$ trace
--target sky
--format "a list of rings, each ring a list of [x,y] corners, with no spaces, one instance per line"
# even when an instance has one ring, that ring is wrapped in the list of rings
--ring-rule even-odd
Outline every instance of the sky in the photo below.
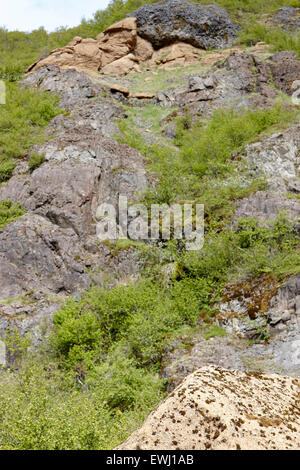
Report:
[[[30,31],[37,29],[43,25],[48,32],[54,31],[58,26],[76,26],[80,23],[82,18],[90,19],[95,11],[103,9],[108,5],[109,0],[2,0],[0,14],[0,27],[5,27],[9,30]]]

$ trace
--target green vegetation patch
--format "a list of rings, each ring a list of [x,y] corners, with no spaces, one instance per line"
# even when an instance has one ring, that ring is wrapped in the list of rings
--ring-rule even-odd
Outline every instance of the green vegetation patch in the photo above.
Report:
[[[0,229],[2,228],[11,222],[15,221],[16,220],[20,217],[26,213],[20,204],[13,204],[11,201],[7,200],[3,200],[1,201],[0,202]]]
[[[149,161],[149,169],[159,180],[158,184],[153,188],[149,190],[146,196],[148,203],[170,203],[186,201],[190,200],[204,204],[206,217],[212,224],[219,223],[222,219],[222,224],[228,222],[232,216],[234,208],[233,202],[237,199],[248,196],[249,194],[265,187],[264,179],[251,178],[248,171],[239,157],[246,144],[253,141],[263,134],[274,130],[278,126],[284,126],[295,119],[296,115],[294,111],[278,104],[273,109],[253,111],[249,110],[237,114],[232,110],[217,110],[211,119],[206,121],[201,120],[191,129],[182,118],[178,121],[178,137],[176,143],[179,149],[165,145],[148,144],[146,140],[138,133],[132,119],[122,121],[120,128],[122,135],[119,140],[140,151]]]
[[[222,337],[226,335],[227,334],[225,329],[217,325],[212,325],[206,332],[205,330],[204,337],[207,341],[208,340],[214,337]]]
[[[251,46],[256,44],[258,42],[264,42],[272,46],[272,49],[274,52],[279,51],[294,51],[299,59],[300,57],[300,31],[294,33],[285,31],[283,29],[275,28],[269,28],[264,25],[259,23],[255,21],[252,21],[245,25],[239,35],[239,41],[247,46]]]
[[[0,124],[0,183],[9,179],[12,174],[18,159],[24,157],[31,146],[37,144],[41,144],[47,139],[44,130],[53,117],[62,112],[57,106],[58,98],[48,93],[37,90],[21,89],[15,83],[7,83],[6,105],[1,105]]]
[[[41,166],[42,164],[45,160],[45,156],[44,154],[32,153],[28,161],[28,164],[30,172],[32,172]]]

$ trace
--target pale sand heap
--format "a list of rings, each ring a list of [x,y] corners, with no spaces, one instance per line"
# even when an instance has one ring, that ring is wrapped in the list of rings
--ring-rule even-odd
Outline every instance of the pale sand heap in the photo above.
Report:
[[[244,450],[263,449],[300,449],[300,395],[299,380],[291,377],[234,371],[213,367],[203,367],[186,378],[158,407],[146,420],[140,429],[134,432],[118,449],[123,450],[163,450],[221,449],[228,450],[240,449]]]

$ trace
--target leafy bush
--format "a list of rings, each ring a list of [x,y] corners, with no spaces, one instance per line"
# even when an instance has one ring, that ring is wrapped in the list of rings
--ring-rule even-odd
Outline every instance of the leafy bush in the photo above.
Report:
[[[299,274],[299,263],[300,257],[299,240],[293,223],[289,222],[284,216],[279,215],[269,227],[259,225],[257,221],[252,219],[241,219],[236,230],[229,229],[221,232],[211,233],[207,236],[202,251],[191,254],[187,251],[182,260],[182,269],[191,276],[208,278],[219,285],[231,279],[258,277],[265,273],[271,272],[278,277],[283,277],[288,274]]]
[[[84,362],[89,366],[92,360],[103,359],[110,348],[119,343],[127,349],[138,364],[145,366],[158,361],[169,334],[184,323],[192,325],[197,321],[199,308],[208,301],[209,288],[204,280],[183,280],[175,284],[171,290],[166,289],[154,282],[146,280],[139,283],[122,286],[109,290],[101,288],[92,288],[85,294],[79,302],[69,301],[54,317],[55,330],[52,339],[53,348],[68,367],[73,367],[80,362]]]
[[[162,383],[155,375],[133,368],[128,360],[123,363],[119,362],[112,367],[104,365],[89,378],[88,385],[81,387],[67,378],[49,358],[39,356],[31,357],[27,355],[26,361],[16,375],[9,372],[2,372],[0,384],[0,441],[2,450],[85,450],[112,449],[125,439],[137,426],[141,425],[146,416],[163,399]]]
[[[252,219],[242,219],[235,230],[229,229],[207,235],[203,249],[198,252],[177,253],[178,278],[167,285],[151,278],[126,286],[119,286],[109,290],[95,287],[86,292],[79,301],[70,300],[54,317],[55,328],[52,337],[51,342],[55,352],[68,369],[82,365],[88,370],[93,368],[93,364],[103,361],[116,348],[125,351],[138,367],[147,367],[159,363],[161,355],[170,337],[184,325],[193,326],[198,322],[200,311],[209,307],[221,291],[225,282],[237,277],[259,276],[267,271],[279,276],[297,271],[299,264],[299,251],[295,253],[299,242],[293,226],[285,217],[279,216],[269,227],[261,226]],[[156,272],[155,266],[151,271]]]

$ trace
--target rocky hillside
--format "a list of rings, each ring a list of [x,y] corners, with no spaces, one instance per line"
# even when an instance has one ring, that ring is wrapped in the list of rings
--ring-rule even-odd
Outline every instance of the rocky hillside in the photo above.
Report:
[[[300,64],[297,42],[299,35],[299,9],[283,2],[259,19],[260,36],[242,22],[249,13],[219,6],[170,0],[142,5],[92,38],[74,37],[69,44],[53,50],[49,56],[36,59],[18,85],[7,83],[9,100],[0,119],[0,355],[3,368],[0,374],[1,448],[67,449],[114,448],[134,432],[120,448],[217,449],[286,449],[299,447],[300,297],[300,137],[299,114]],[[205,242],[201,251],[187,251],[186,240],[165,239],[161,232],[158,240],[125,238],[101,241],[97,235],[98,207],[104,202],[118,209],[119,196],[127,197],[130,204],[182,204],[189,202],[204,204]],[[138,431],[134,431],[166,395],[170,394]],[[128,209],[128,219],[138,223],[140,213]],[[26,385],[17,379],[24,374]]]

